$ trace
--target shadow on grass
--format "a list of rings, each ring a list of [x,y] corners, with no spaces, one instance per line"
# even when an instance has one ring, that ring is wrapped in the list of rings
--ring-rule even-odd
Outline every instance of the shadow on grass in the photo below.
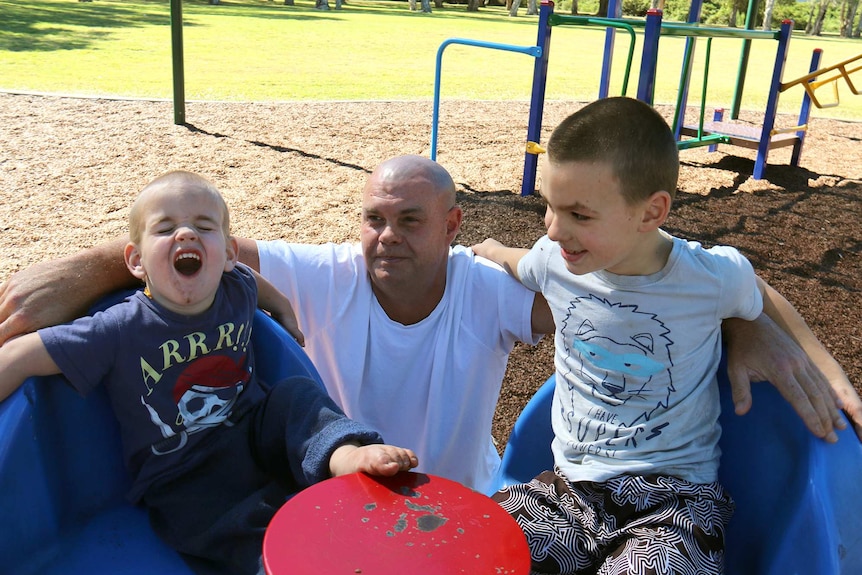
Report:
[[[128,3],[96,1],[92,2],[79,2],[72,0],[49,2],[34,0],[3,0],[0,4],[0,50],[16,52],[30,51],[34,52],[83,49],[89,48],[94,41],[107,37],[116,29],[150,26],[170,26],[170,0],[138,0]],[[467,13],[464,5],[449,5],[430,14],[410,11],[406,1],[378,2],[347,2],[342,10],[319,11],[314,9],[314,2],[303,0],[294,6],[286,6],[279,0],[260,2],[222,0],[219,5],[210,5],[207,0],[183,1],[183,26],[187,27],[196,25],[194,15],[217,15],[253,18],[304,20],[343,20],[342,14],[347,12],[379,15],[445,18],[488,17],[492,19],[505,16],[499,7],[478,13]],[[536,22],[531,17],[513,21],[534,27]],[[330,0],[331,7],[335,6],[335,0]]]
[[[142,5],[128,6],[120,4],[93,2],[80,3],[73,0],[55,3],[15,0],[4,0],[0,6],[0,50],[15,51],[49,51],[83,49],[88,48],[93,42],[109,35],[109,29],[129,28],[153,25],[169,25],[170,18],[164,2],[152,2],[152,9],[142,9]]]

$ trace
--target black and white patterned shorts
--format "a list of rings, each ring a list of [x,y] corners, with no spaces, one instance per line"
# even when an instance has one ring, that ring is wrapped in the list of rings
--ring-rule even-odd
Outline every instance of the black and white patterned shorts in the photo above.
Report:
[[[660,475],[643,476],[623,475],[604,482],[570,482],[557,470],[544,472],[529,483],[510,486],[492,496],[519,524],[526,535],[531,552],[532,568],[535,573],[617,575],[683,574],[688,575],[718,575],[723,572],[725,530],[734,510],[733,500],[719,483],[695,484],[675,477]]]

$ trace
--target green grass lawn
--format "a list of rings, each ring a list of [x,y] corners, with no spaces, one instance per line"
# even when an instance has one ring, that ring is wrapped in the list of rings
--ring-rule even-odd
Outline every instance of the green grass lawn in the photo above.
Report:
[[[410,12],[406,1],[350,0],[342,11],[314,11],[312,0],[296,0],[296,7],[284,6],[281,0],[225,0],[217,6],[198,0],[183,2],[185,91],[187,100],[264,101],[305,100],[427,100],[432,98],[437,47],[447,38],[458,37],[525,46],[536,43],[536,16],[508,17],[502,7],[483,8],[480,13],[467,13],[463,5],[449,5],[430,14]],[[84,3],[73,0],[1,0],[0,15],[0,89],[86,95],[171,99],[172,95],[170,3],[166,0],[99,0]],[[444,54],[441,91],[443,99],[525,100],[529,98],[534,58],[525,55],[463,46],[450,46]],[[597,97],[604,39],[604,30],[565,27],[553,29],[546,98],[588,101]],[[853,39],[793,37],[784,78],[788,80],[807,73],[812,48],[824,49],[823,66],[862,54],[862,43]],[[709,106],[730,106],[741,46],[740,40],[714,40],[708,98]],[[763,109],[775,48],[774,41],[755,41],[753,46],[742,109]],[[681,39],[663,38],[655,102],[675,102],[683,44]],[[852,95],[845,85],[839,88],[840,106],[814,110],[814,116],[862,119],[862,97]],[[619,34],[616,43],[613,94],[621,94],[622,68],[630,40]],[[803,91],[797,87],[782,96],[781,112],[797,112]],[[699,99],[704,50],[699,48],[691,94]],[[627,94],[635,94],[637,76],[635,71]]]

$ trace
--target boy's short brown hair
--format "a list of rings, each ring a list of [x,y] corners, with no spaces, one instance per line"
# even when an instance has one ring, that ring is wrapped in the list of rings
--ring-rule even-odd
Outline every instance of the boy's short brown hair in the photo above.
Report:
[[[663,190],[675,197],[679,173],[679,161],[677,145],[672,132],[663,117],[650,106],[638,100],[625,97],[613,97],[598,100],[582,108],[569,116],[554,129],[548,144],[548,159],[554,166],[569,162],[606,162],[619,182],[621,191],[628,202],[634,202],[648,197],[656,191]]]

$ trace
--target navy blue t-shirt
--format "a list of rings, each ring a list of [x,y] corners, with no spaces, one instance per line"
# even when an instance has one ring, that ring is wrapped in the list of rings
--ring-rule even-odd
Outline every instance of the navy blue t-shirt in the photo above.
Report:
[[[167,476],[175,476],[196,463],[201,454],[195,449],[226,421],[235,420],[263,398],[266,392],[253,369],[252,324],[257,303],[257,282],[248,269],[240,265],[224,276],[211,308],[199,315],[185,316],[169,311],[138,291],[124,301],[92,316],[81,318],[69,324],[39,330],[39,334],[52,358],[75,389],[84,396],[102,383],[106,386],[112,407],[120,425],[125,462],[134,480],[129,498],[136,502],[151,483]]]

